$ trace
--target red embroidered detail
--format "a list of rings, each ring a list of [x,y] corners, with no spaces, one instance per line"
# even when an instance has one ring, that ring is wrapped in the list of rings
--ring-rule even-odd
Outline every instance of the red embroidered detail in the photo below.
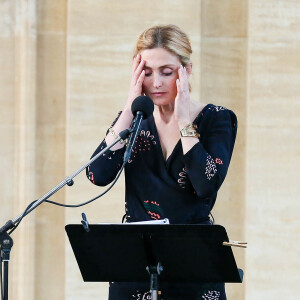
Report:
[[[89,180],[94,184],[95,184],[94,177],[94,176],[93,172],[89,172]]]
[[[221,159],[220,158],[216,158],[215,161],[216,163],[222,165],[223,163]]]
[[[153,219],[157,219],[155,220],[161,219],[161,214],[160,216],[161,211],[160,204],[155,201],[144,200],[144,207],[146,208],[147,212],[150,216]]]
[[[157,220],[161,218],[159,214],[154,213],[150,211],[148,211],[148,213],[150,216],[152,218]]]
[[[151,151],[151,144],[155,145],[156,143],[156,141],[154,139],[154,135],[151,134],[150,131],[148,131],[142,130],[137,138],[133,150],[132,148],[132,152],[137,154],[139,150],[140,151]],[[127,162],[131,163],[136,156],[134,156]]]
[[[180,187],[184,189],[185,187],[187,175],[187,168],[186,170],[185,166],[179,174],[180,178],[177,181]]]

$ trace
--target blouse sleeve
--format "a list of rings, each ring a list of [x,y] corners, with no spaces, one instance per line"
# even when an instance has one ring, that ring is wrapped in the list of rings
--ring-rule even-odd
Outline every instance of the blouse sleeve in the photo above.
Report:
[[[123,158],[125,147],[114,151],[109,150],[104,154],[99,157],[92,163],[86,168],[86,174],[89,180],[95,185],[104,186],[112,182],[116,176],[121,167],[123,162]],[[102,151],[107,145],[104,139],[90,158],[92,158]],[[111,127],[113,126],[118,119],[121,113],[121,111],[118,116],[112,124]]]
[[[229,166],[235,141],[237,124],[237,120],[235,114],[229,110],[225,109],[219,111],[217,110],[211,113],[211,119],[206,130],[207,133],[204,138],[187,152],[184,157],[188,177],[190,180],[196,192],[199,197],[208,197],[217,192],[224,180]]]

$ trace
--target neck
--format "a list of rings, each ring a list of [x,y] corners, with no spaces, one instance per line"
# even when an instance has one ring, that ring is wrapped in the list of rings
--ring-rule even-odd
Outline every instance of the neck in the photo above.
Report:
[[[174,102],[168,105],[162,106],[155,106],[154,111],[155,116],[156,116],[162,120],[163,122],[168,123],[171,121],[174,115]]]

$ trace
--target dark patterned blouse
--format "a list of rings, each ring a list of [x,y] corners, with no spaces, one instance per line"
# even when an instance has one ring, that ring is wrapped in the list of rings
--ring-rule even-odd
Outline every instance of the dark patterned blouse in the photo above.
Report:
[[[200,136],[200,141],[183,156],[181,141],[179,140],[168,159],[164,159],[155,123],[152,116],[142,122],[141,130],[134,147],[131,157],[125,168],[126,192],[126,213],[128,222],[168,218],[171,224],[195,224],[207,220],[210,212],[214,205],[218,191],[226,175],[230,161],[236,136],[237,120],[233,112],[223,107],[208,104],[200,113],[194,121]],[[119,150],[110,152],[100,157],[87,168],[87,176],[94,184],[102,186],[109,184],[115,177],[121,166],[124,152],[124,148]],[[104,140],[96,150],[94,156],[107,146]]]
[[[200,142],[194,145],[184,156],[180,139],[168,159],[164,159],[154,119],[152,116],[142,121],[141,130],[135,143],[131,157],[125,167],[126,193],[125,205],[127,222],[169,218],[171,224],[187,224],[208,223],[210,213],[216,201],[217,192],[225,178],[229,165],[235,141],[237,128],[237,120],[234,113],[224,107],[207,104],[194,121],[197,126]],[[102,186],[106,185],[113,181],[119,170],[123,161],[124,147],[101,156],[87,168],[87,176],[94,184]],[[123,297],[111,296],[118,291],[118,288],[110,289],[110,299],[138,299],[135,293],[128,292],[129,297],[124,295],[122,284],[118,286],[121,288]],[[210,292],[225,296],[224,285],[221,285],[221,289],[214,286],[199,295],[200,299],[205,299],[204,295]],[[107,146],[104,140],[96,150],[94,156]],[[220,297],[206,299],[225,299],[224,296]],[[177,297],[173,299],[182,299],[182,295]],[[141,293],[141,299],[147,292]]]

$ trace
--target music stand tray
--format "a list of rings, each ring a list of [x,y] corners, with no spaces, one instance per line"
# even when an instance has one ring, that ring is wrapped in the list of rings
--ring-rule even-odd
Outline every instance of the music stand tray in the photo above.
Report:
[[[163,282],[242,282],[243,271],[237,268],[231,247],[223,246],[222,242],[228,242],[228,237],[225,228],[219,225],[143,225],[121,224],[89,225],[89,233],[81,225],[67,225],[65,228],[84,281],[91,282],[126,282],[149,281],[149,274],[146,268],[152,266],[162,265],[163,269],[159,278]]]

